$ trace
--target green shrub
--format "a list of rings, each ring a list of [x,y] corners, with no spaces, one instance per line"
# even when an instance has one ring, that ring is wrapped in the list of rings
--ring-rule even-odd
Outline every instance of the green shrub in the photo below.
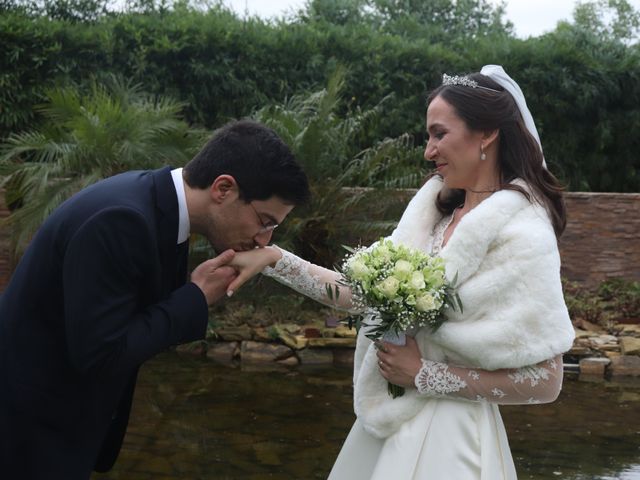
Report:
[[[563,278],[563,288],[565,301],[571,318],[574,322],[582,319],[592,323],[604,326],[608,326],[609,317],[606,308],[605,302],[594,292],[575,282],[571,282]]]
[[[570,316],[574,321],[581,319],[604,326],[609,326],[611,322],[629,319],[640,319],[640,282],[619,278],[613,278],[602,282],[597,288],[587,288],[580,284],[563,279],[563,287],[565,300]]]
[[[44,100],[46,91],[54,86],[85,85],[93,74],[117,74],[142,84],[145,91],[183,101],[186,122],[211,128],[237,117],[247,116],[264,106],[321,88],[338,65],[347,66],[341,101],[335,112],[343,114],[357,105],[364,110],[373,109],[392,94],[383,115],[352,139],[355,154],[382,139],[410,135],[416,147],[424,144],[425,93],[439,84],[442,72],[461,73],[478,70],[485,63],[500,63],[521,85],[540,131],[548,163],[573,190],[640,192],[640,90],[640,50],[637,43],[623,42],[611,33],[604,35],[601,28],[585,28],[584,19],[578,24],[561,23],[552,33],[526,40],[514,39],[499,9],[484,1],[391,2],[384,0],[318,0],[308,3],[305,10],[289,19],[269,22],[254,18],[241,18],[217,3],[208,10],[182,2],[139,2],[142,7],[126,12],[95,15],[92,8],[101,2],[86,1],[87,20],[46,18],[47,12],[32,13],[16,8],[0,9],[0,137],[34,128],[42,119],[33,107]],[[69,5],[82,6],[84,0],[76,0]]]
[[[604,281],[598,288],[598,295],[606,302],[611,313],[614,318],[623,319],[640,319],[640,282],[626,279],[617,278]]]

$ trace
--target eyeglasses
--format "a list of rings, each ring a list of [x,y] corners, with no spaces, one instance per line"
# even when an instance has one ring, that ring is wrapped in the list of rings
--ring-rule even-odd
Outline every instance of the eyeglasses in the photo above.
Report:
[[[279,225],[280,224],[266,223],[263,221],[261,216],[254,207],[251,202],[248,202],[248,205],[250,205],[259,221],[262,226],[259,231],[259,234],[262,234],[266,233],[271,232],[276,229]]]

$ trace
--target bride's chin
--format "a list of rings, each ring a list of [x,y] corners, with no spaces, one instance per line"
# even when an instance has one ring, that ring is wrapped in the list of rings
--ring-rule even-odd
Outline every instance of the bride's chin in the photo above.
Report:
[[[445,187],[451,190],[459,188],[455,185],[455,182],[453,182],[445,177],[443,177],[443,183]]]
[[[451,190],[456,190],[463,189],[464,191],[465,187],[460,183],[462,182],[457,182],[453,179],[445,177],[443,177],[443,182],[445,187]]]

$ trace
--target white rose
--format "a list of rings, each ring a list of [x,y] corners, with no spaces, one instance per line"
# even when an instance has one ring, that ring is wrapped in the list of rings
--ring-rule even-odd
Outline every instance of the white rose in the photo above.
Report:
[[[395,265],[394,270],[394,276],[400,280],[404,280],[408,278],[412,273],[414,271],[413,267],[411,263],[405,260],[398,260]]]
[[[423,273],[424,273],[424,277],[425,281],[429,284],[431,288],[438,289],[444,285],[445,281],[444,276],[444,272],[442,271],[425,269]]]
[[[371,271],[362,260],[356,260],[351,262],[349,266],[352,276],[356,280],[365,280],[370,275]]]
[[[414,271],[411,276],[410,280],[409,281],[410,288],[414,289],[415,290],[423,290],[426,286],[426,285],[423,274],[420,272]]]
[[[396,278],[392,277],[388,277],[388,278],[381,282],[377,286],[378,290],[386,297],[390,299],[394,298],[398,290],[400,283]]]
[[[416,300],[416,309],[419,311],[426,312],[432,310],[436,308],[435,300],[433,296],[427,293],[418,297]]]
[[[388,262],[390,260],[391,256],[391,252],[387,246],[383,244],[379,244],[381,245],[376,246],[374,250],[373,249],[372,254],[375,258],[380,260],[384,262]]]

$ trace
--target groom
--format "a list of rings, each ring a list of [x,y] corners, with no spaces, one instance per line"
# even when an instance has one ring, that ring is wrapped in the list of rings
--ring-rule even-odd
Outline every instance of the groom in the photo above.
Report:
[[[19,263],[0,301],[0,477],[14,480],[87,480],[93,470],[108,471],[116,460],[127,425],[138,368],[145,361],[170,346],[204,338],[208,319],[208,306],[220,299],[237,273],[228,264],[236,251],[264,246],[270,241],[273,230],[295,206],[309,199],[308,180],[288,148],[271,129],[245,119],[222,127],[184,169],[127,172],[94,184],[67,200],[45,221]],[[220,255],[197,266],[187,282],[187,249],[189,232],[204,235]]]

